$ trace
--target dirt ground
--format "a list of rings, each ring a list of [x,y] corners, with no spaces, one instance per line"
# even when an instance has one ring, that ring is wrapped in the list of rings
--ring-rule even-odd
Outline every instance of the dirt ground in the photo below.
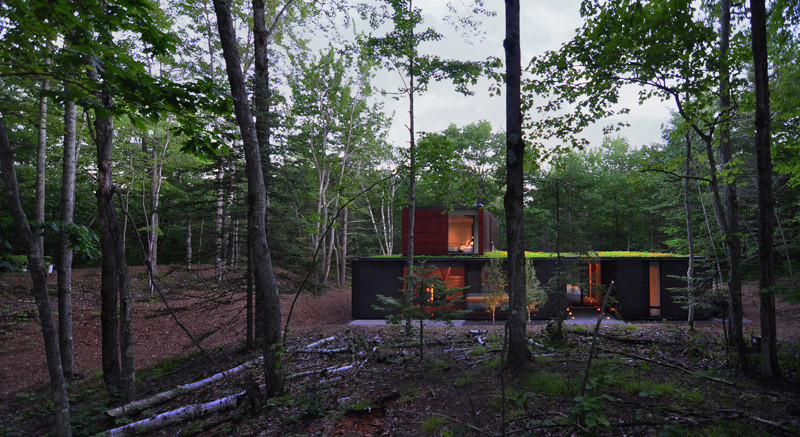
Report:
[[[167,279],[161,285],[180,320],[208,348],[233,345],[241,342],[245,334],[244,282],[239,273],[232,273],[220,283],[213,281],[210,267],[189,271],[182,267],[162,266],[159,273]],[[0,399],[27,387],[39,386],[48,382],[41,334],[35,304],[28,291],[29,275],[15,272],[2,278],[0,297]],[[135,294],[134,317],[134,337],[137,369],[147,368],[167,357],[184,353],[193,349],[190,339],[165,310],[156,293],[150,295],[144,267],[131,267],[131,279]],[[73,298],[75,366],[82,375],[91,375],[101,369],[100,342],[100,269],[79,269],[74,272]],[[290,330],[343,324],[350,320],[351,293],[349,289],[330,288],[318,297],[308,293],[301,294],[293,310]],[[779,299],[777,305],[779,340],[800,344],[800,305],[793,305]],[[743,298],[746,335],[759,333],[760,329],[759,304],[755,284],[745,284]],[[284,323],[295,295],[282,293],[281,298]],[[721,334],[721,324],[717,322],[699,322],[698,329]],[[284,275],[278,275],[282,292],[294,290],[296,285]],[[49,287],[55,288],[56,274],[51,274],[48,279]],[[56,308],[55,297],[51,304]]]
[[[602,434],[652,435],[669,429],[675,436],[700,432],[711,435],[797,435],[800,431],[800,306],[778,301],[779,339],[783,348],[785,379],[777,385],[759,381],[754,373],[744,378],[727,367],[720,322],[698,322],[698,333],[688,334],[681,322],[649,322],[608,326],[601,331],[602,343],[584,401],[575,402],[591,339],[587,328],[571,327],[563,344],[550,344],[543,325],[530,326],[535,363],[521,378],[501,373],[502,326],[481,326],[476,336],[474,327],[427,327],[425,359],[419,359],[418,342],[390,326],[345,326],[350,317],[350,290],[331,288],[316,296],[302,293],[292,314],[286,363],[287,395],[270,400],[257,414],[240,407],[147,433],[154,435],[438,435],[446,431],[458,435],[498,434],[508,427],[509,432],[548,435]],[[46,369],[35,307],[29,294],[27,276],[16,274],[3,277],[0,290],[0,435],[40,435],[52,430]],[[215,357],[217,368],[230,369],[259,355],[241,350],[245,327],[244,280],[234,272],[221,282],[212,280],[212,271],[162,267],[158,280],[180,320]],[[263,374],[257,367],[229,382],[217,384],[117,422],[104,419],[106,403],[96,376],[100,370],[99,269],[76,271],[74,290],[75,349],[80,378],[71,384],[73,425],[78,435],[89,435],[185,405],[206,402],[231,393],[231,387],[243,384],[243,377],[263,383]],[[197,356],[186,334],[182,332],[156,295],[150,296],[143,268],[131,268],[135,294],[134,321],[139,395],[147,396],[204,378],[218,371],[206,358]],[[759,332],[758,299],[753,286],[744,287],[745,329],[748,335]],[[282,291],[295,289],[294,281],[285,273],[278,276]],[[293,294],[281,294],[284,315],[288,313]],[[310,343],[333,337],[323,345],[308,349]],[[505,396],[501,396],[500,384],[506,384]]]
[[[162,266],[159,274],[169,273],[161,286],[182,323],[207,348],[235,345],[244,339],[246,327],[244,281],[235,273],[221,283],[211,280],[211,270],[189,270]],[[30,277],[23,273],[14,273],[3,277],[0,283],[0,383],[0,400],[22,389],[39,386],[49,381],[44,356],[43,342],[34,301],[28,290]],[[132,287],[135,291],[134,318],[134,336],[137,369],[144,369],[167,357],[194,350],[190,339],[167,312],[156,294],[150,297],[144,267],[131,267]],[[92,375],[101,369],[100,304],[100,269],[81,269],[74,272],[73,296],[74,342],[76,367],[83,376]],[[313,326],[338,325],[350,319],[350,290],[331,288],[319,297],[304,292],[299,298],[292,315],[290,330]],[[280,298],[285,322],[294,294],[283,293]],[[282,291],[294,290],[294,283],[279,274]],[[48,276],[48,284],[54,294],[56,274]],[[54,296],[51,307],[57,308]]]

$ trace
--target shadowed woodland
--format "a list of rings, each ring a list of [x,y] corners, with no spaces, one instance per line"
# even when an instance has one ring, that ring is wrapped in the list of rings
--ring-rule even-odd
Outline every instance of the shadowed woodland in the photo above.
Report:
[[[3,382],[0,435],[288,435],[731,434],[799,434],[797,281],[800,223],[800,65],[800,7],[791,0],[732,2],[589,0],[571,5],[580,13],[580,27],[560,46],[523,60],[520,14],[540,6],[508,0],[503,5],[474,0],[435,5],[409,0],[341,1],[265,0],[120,1],[7,0],[0,4],[0,175],[0,368]],[[541,285],[526,261],[525,250],[561,255],[613,251],[681,254],[689,258],[681,292],[689,320],[565,326],[563,316],[535,324],[528,315],[546,300],[566,299],[565,286],[586,279],[566,268]],[[483,281],[491,287],[491,321],[452,327],[456,313],[434,310],[435,296],[453,294],[415,252],[415,207],[453,208],[480,205],[499,220],[499,247],[508,259]],[[349,320],[351,261],[362,256],[400,256],[407,274],[394,325],[343,325]],[[505,101],[506,122],[443,123],[441,131],[425,132],[415,128],[415,110],[440,87],[473,100],[486,93]],[[656,143],[634,144],[620,133],[638,107],[625,96],[633,90],[640,102],[661,101],[673,110]],[[448,44],[467,45],[496,38],[496,54],[486,59],[451,58]],[[590,140],[585,131],[594,124],[606,127],[603,140]],[[410,210],[405,239],[401,235],[401,209]],[[402,139],[391,127],[404,126]]]

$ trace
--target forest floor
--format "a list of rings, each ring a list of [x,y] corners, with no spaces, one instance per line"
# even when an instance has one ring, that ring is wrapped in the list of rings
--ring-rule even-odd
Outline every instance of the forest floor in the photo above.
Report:
[[[594,326],[569,326],[564,339],[557,341],[543,324],[529,327],[535,361],[517,375],[501,372],[502,326],[457,327],[431,326],[425,327],[424,358],[420,359],[418,337],[405,335],[397,326],[346,326],[350,316],[350,290],[331,288],[318,295],[302,294],[293,312],[285,362],[286,395],[270,400],[256,412],[245,399],[235,407],[146,433],[150,435],[441,435],[484,435],[532,433],[538,435],[606,434],[650,435],[665,431],[683,434],[744,435],[800,435],[800,306],[778,301],[780,356],[785,378],[779,383],[762,382],[755,373],[743,374],[730,369],[720,322],[699,322],[697,331],[690,334],[682,323],[632,323],[604,326],[596,340],[598,347],[584,396],[580,396]],[[151,297],[143,268],[131,268],[135,296],[134,321],[139,397],[146,397],[233,368],[261,355],[242,349],[245,328],[243,278],[235,272],[221,282],[213,281],[209,271],[161,267],[158,281],[181,321],[211,353],[214,361],[196,351],[154,293]],[[52,431],[52,411],[40,331],[26,275],[10,274],[0,280],[0,435],[42,435]],[[239,392],[246,381],[264,382],[260,366],[251,366],[231,378],[121,418],[109,419],[100,374],[99,269],[76,270],[73,301],[76,363],[81,376],[70,383],[73,426],[77,435],[91,435],[187,405],[204,403]],[[746,287],[744,297],[747,335],[758,332],[758,299],[753,287]],[[280,274],[282,292],[295,289],[291,276]],[[293,295],[281,294],[285,315],[288,311]],[[758,369],[758,354],[751,355],[751,368]]]

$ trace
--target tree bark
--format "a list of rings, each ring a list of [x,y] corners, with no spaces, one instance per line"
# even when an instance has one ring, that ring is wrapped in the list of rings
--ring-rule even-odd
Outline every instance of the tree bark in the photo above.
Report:
[[[415,62],[414,51],[415,46],[414,39],[414,25],[409,30],[409,86],[409,155],[410,159],[409,164],[409,206],[407,244],[407,271],[409,275],[414,275],[415,232],[416,187],[416,158],[414,104],[414,66]],[[410,308],[413,304],[413,297],[411,292],[405,294],[405,306]],[[411,315],[406,317],[406,329],[410,332],[412,325]],[[409,0],[409,14],[413,9],[413,0]]]
[[[58,297],[58,308],[59,344],[64,375],[68,378],[73,378],[75,369],[73,339],[71,289],[73,252],[66,234],[61,233],[56,261]],[[65,127],[62,168],[60,210],[60,221],[67,223],[73,222],[75,204],[76,152],[76,105],[74,101],[66,101],[65,106],[64,121]]]
[[[224,278],[225,267],[224,224],[224,204],[225,198],[223,184],[224,186],[225,161],[223,157],[220,161],[220,167],[218,170],[216,179],[217,185],[217,204],[215,230],[215,280],[220,281]]]
[[[187,267],[190,271],[192,268],[192,229],[193,223],[191,218],[188,218],[187,222],[186,241],[186,261]]]
[[[269,49],[266,25],[266,6],[264,0],[253,0],[253,19],[254,79],[253,100],[256,135],[260,151],[262,169],[265,188],[265,208],[264,225],[267,238],[269,237],[269,187],[271,156],[269,121],[270,100],[269,91]],[[263,334],[265,325],[266,303],[261,294],[252,295],[252,288],[251,277],[248,278],[248,323],[254,322],[254,331],[250,331],[250,324],[248,324],[247,341],[249,349],[253,347],[251,335],[260,338]],[[252,263],[248,260],[248,267],[252,275]],[[253,254],[248,250],[248,259]],[[255,309],[254,320],[251,313]],[[255,304],[251,309],[250,303]]]
[[[343,215],[343,220],[341,244],[341,264],[339,278],[339,287],[343,287],[346,282],[347,265],[348,247],[349,221],[349,208],[344,208]]]
[[[720,138],[720,158],[723,168],[729,171],[726,177],[724,186],[725,212],[719,211],[720,220],[724,221],[724,231],[726,250],[729,261],[728,283],[729,297],[729,306],[731,329],[731,339],[737,352],[739,366],[743,371],[748,369],[746,347],[742,334],[743,327],[742,322],[743,313],[742,302],[742,282],[740,269],[741,257],[741,246],[739,234],[739,210],[736,183],[733,174],[733,165],[730,147],[730,111],[731,111],[728,58],[730,31],[730,0],[722,0],[720,24],[721,32],[720,40],[721,64],[720,108],[723,113],[723,119]],[[718,205],[718,195],[715,190],[715,209],[721,209]],[[716,171],[712,168],[712,179],[716,179],[715,175]]]
[[[684,189],[684,205],[686,220],[686,227],[689,258],[688,262],[687,279],[688,327],[690,331],[694,331],[694,326],[696,299],[694,292],[694,246],[691,217],[690,192],[691,161],[692,157],[691,138],[691,131],[687,129],[685,138],[686,142],[685,168]]]
[[[777,357],[777,343],[775,297],[773,271],[774,227],[773,223],[774,205],[772,179],[769,90],[766,13],[764,0],[751,0],[751,14],[752,46],[755,76],[756,107],[755,116],[758,199],[758,243],[761,334],[761,358],[760,365],[762,377],[770,379],[779,378],[781,374]]]
[[[97,110],[96,117],[94,123],[96,134],[95,140],[97,152],[98,178],[98,187],[96,194],[98,205],[98,224],[100,237],[101,257],[101,347],[103,378],[109,396],[115,398],[119,396],[120,390],[120,372],[117,315],[118,296],[116,272],[115,251],[115,234],[112,228],[116,215],[113,204],[112,193],[111,166],[111,131],[113,127],[113,121],[111,115],[103,115]]]
[[[245,155],[246,172],[248,183],[248,241],[253,259],[255,292],[261,295],[265,302],[265,323],[263,344],[264,352],[264,369],[266,389],[268,396],[273,396],[283,392],[283,379],[280,354],[282,348],[280,331],[281,313],[280,302],[271,260],[270,250],[266,237],[266,190],[264,182],[259,146],[252,114],[249,104],[231,17],[230,0],[214,0],[214,7],[217,18],[217,24],[233,100],[237,123],[241,132]]]
[[[124,245],[119,226],[119,220],[113,201],[114,190],[112,174],[113,118],[109,111],[114,106],[109,92],[102,91],[97,94],[102,106],[96,110],[95,122],[98,174],[98,189],[96,193],[98,204],[101,251],[101,317],[103,376],[109,395],[114,399],[121,396],[123,402],[130,402],[135,396],[135,360],[132,323],[132,298]],[[119,314],[116,310],[119,302]]]
[[[45,178],[46,166],[47,136],[47,122],[48,100],[47,96],[43,94],[39,99],[39,116],[37,129],[38,133],[37,144],[37,152],[35,182],[35,221],[44,222],[45,218],[45,188],[46,182]],[[41,88],[42,93],[49,91],[50,85],[49,78],[42,79]],[[40,233],[37,237],[39,246],[42,251],[42,256],[44,256],[44,234]]]
[[[523,184],[523,170],[524,144],[522,135],[521,88],[520,19],[520,0],[505,0],[506,30],[504,44],[506,59],[506,110],[507,140],[506,144],[507,188],[504,198],[504,206],[506,214],[509,280],[509,312],[507,321],[508,343],[508,363],[511,369],[521,369],[530,356],[526,340],[526,300],[524,255]]]
[[[159,207],[160,201],[161,179],[163,167],[163,162],[169,143],[169,137],[165,138],[163,148],[160,155],[155,140],[151,148],[151,168],[150,195],[150,217],[148,247],[149,254],[152,265],[153,273],[157,273],[158,240],[159,220],[160,216]]]
[[[7,204],[19,237],[24,244],[26,253],[28,257],[28,268],[33,284],[33,293],[37,307],[41,325],[47,364],[54,404],[54,412],[56,424],[56,432],[59,437],[71,435],[69,400],[67,395],[66,384],[61,363],[57,333],[48,295],[46,273],[42,257],[42,249],[28,224],[27,218],[20,203],[19,187],[14,166],[14,156],[9,142],[8,131],[4,119],[0,116],[0,167]]]

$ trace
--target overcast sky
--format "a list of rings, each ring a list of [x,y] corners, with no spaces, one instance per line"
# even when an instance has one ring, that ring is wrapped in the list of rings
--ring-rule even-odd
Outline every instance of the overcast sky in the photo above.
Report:
[[[482,120],[489,120],[496,131],[505,129],[504,97],[488,97],[489,81],[483,80],[474,89],[476,95],[466,97],[454,91],[453,86],[446,82],[431,84],[428,91],[415,97],[416,131],[436,132],[444,130],[451,123],[461,126]],[[521,0],[521,44],[523,68],[535,56],[557,48],[572,37],[581,22],[579,14],[580,0]],[[425,20],[419,29],[432,27],[445,34],[446,39],[430,45],[428,51],[443,58],[467,60],[483,60],[490,56],[504,58],[502,43],[504,35],[503,0],[485,0],[486,6],[497,11],[497,16],[484,19],[485,39],[467,45],[443,18],[446,12],[446,0],[420,0],[417,4],[422,6]],[[620,132],[635,147],[661,141],[661,125],[669,120],[670,103],[656,100],[650,101],[639,107],[637,101],[637,88],[632,88],[624,91],[622,103],[632,109],[625,119],[631,126]],[[386,99],[386,113],[394,113],[394,122],[389,135],[389,141],[398,146],[408,144],[408,99],[395,100]],[[602,127],[610,123],[606,122],[590,128],[584,133],[593,146],[599,146],[603,140]],[[379,85],[392,90],[391,82],[397,78],[397,73],[382,73],[376,79]],[[456,5],[469,4],[472,0],[453,0]]]

